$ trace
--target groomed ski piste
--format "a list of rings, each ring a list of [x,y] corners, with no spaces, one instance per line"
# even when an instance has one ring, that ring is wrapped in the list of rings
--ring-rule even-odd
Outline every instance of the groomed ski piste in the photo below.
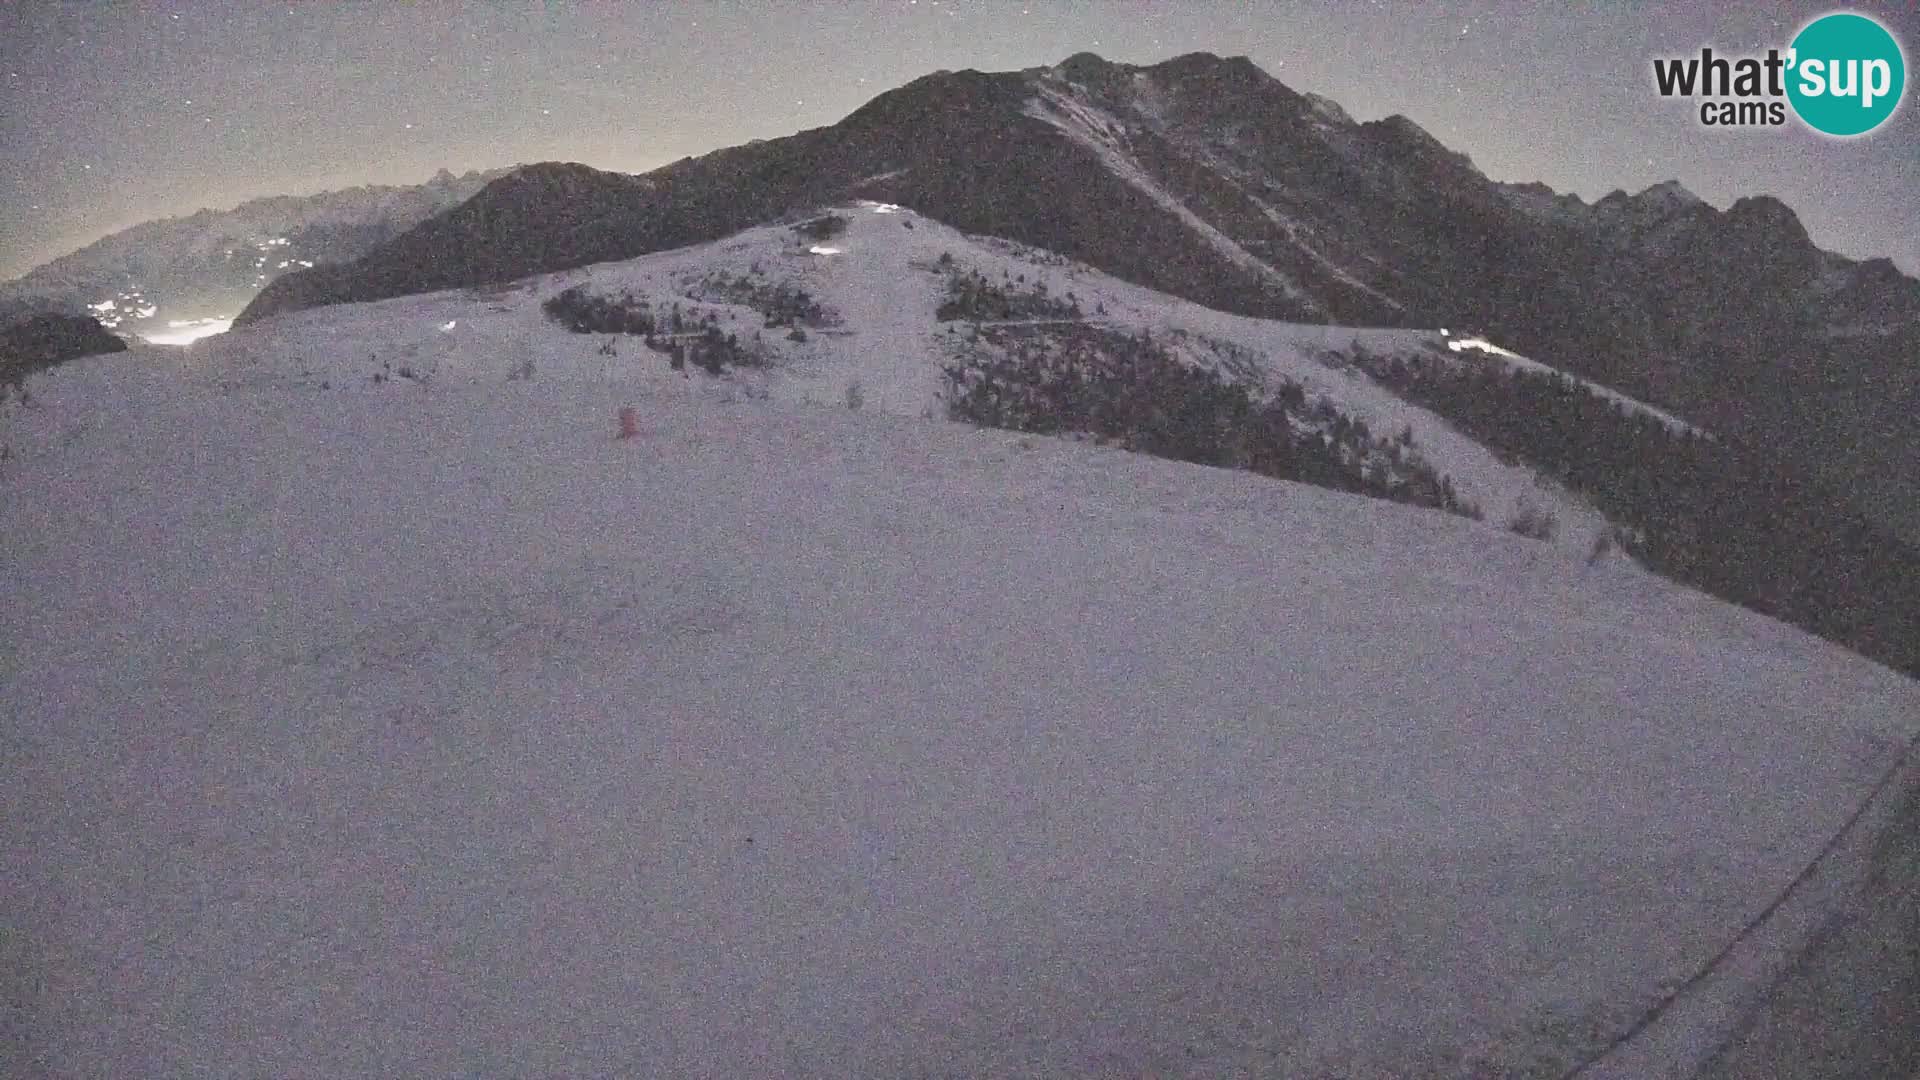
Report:
[[[1611,560],[1458,517],[1068,440],[973,429],[923,416],[937,382],[939,278],[907,264],[1028,256],[878,212],[855,218],[836,255],[785,254],[841,317],[762,372],[682,375],[647,350],[556,329],[538,303],[570,282],[653,289],[733,251],[746,265],[792,240],[776,231],[505,288],[303,312],[193,345],[83,360],[35,377],[0,412],[0,731],[5,860],[8,1075],[1127,1076],[1684,1076],[1758,1060],[1791,1029],[1808,969],[1859,944],[1896,816],[1912,786],[1920,686],[1834,646]],[[1410,423],[1434,460],[1484,500],[1536,485],[1430,417],[1315,357],[1340,342],[1417,333],[1289,327],[1205,312],[1059,264],[1042,267],[1112,319],[1232,339],[1389,431]],[[615,438],[621,407],[635,409],[638,436]]]

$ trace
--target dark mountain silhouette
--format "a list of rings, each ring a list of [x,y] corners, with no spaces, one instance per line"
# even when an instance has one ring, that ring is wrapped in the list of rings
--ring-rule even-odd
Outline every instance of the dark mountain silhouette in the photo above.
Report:
[[[17,384],[31,374],[83,356],[128,350],[126,342],[108,331],[92,317],[54,314],[37,314],[0,326],[0,387]]]

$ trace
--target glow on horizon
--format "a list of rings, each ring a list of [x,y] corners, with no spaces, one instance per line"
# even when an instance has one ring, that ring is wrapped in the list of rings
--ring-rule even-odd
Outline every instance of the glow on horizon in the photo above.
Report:
[[[227,332],[234,321],[230,318],[210,318],[195,320],[177,320],[168,322],[169,332],[143,335],[144,342],[161,345],[186,345],[200,339]]]

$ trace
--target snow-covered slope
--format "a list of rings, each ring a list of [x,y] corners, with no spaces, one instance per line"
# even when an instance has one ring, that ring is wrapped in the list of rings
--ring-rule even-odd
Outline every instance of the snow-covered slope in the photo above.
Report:
[[[1524,466],[1506,463],[1426,410],[1405,403],[1352,366],[1357,348],[1377,357],[1444,355],[1459,363],[1537,364],[1496,348],[1448,351],[1464,339],[1436,330],[1365,329],[1288,323],[1230,315],[1123,282],[1050,253],[958,232],[902,208],[870,202],[833,211],[847,222],[841,234],[818,241],[782,224],[749,230],[725,241],[535,278],[487,292],[459,291],[292,313],[195,346],[184,364],[221,380],[340,385],[405,368],[434,380],[499,383],[531,364],[535,378],[679,382],[701,376],[673,373],[663,358],[629,336],[613,340],[614,356],[602,355],[608,337],[564,334],[541,310],[542,301],[574,285],[596,296],[643,298],[657,314],[679,307],[690,325],[706,316],[775,361],[768,372],[736,372],[707,390],[724,394],[765,393],[778,400],[842,403],[853,386],[869,408],[915,417],[937,412],[942,368],[972,339],[969,324],[935,319],[951,273],[978,272],[991,281],[1075,299],[1090,323],[1131,333],[1150,333],[1192,363],[1224,367],[1259,383],[1288,378],[1384,436],[1410,430],[1421,453],[1497,523],[1526,506],[1550,512],[1561,525],[1552,542],[1586,553],[1607,523],[1592,508]],[[791,341],[786,328],[766,329],[760,313],[729,284],[741,281],[804,290],[825,308],[824,325],[804,328],[805,341]],[[1616,394],[1629,407],[1656,412]]]
[[[35,378],[0,422],[14,453],[0,467],[0,807],[8,1075],[566,1075],[570,1076],[1555,1075],[1592,1056],[1700,973],[1818,855],[1920,725],[1916,685],[1827,644],[1638,572],[1443,514],[1097,447],[844,408],[847,379],[909,409],[919,368],[818,333],[790,358],[813,366],[761,401],[543,331],[532,292],[489,301],[447,296],[290,319],[192,349],[87,359]],[[1714,1045],[1785,960],[1735,949],[1749,964],[1727,997],[1693,1013],[1656,1069],[1682,1074]],[[793,258],[813,280],[869,287],[872,308],[909,303],[932,279],[901,270],[890,293],[860,271],[854,231],[842,257]],[[369,350],[433,370],[427,380],[335,381]],[[606,284],[672,278],[670,258],[581,275]],[[1363,402],[1357,382],[1278,357]],[[1114,294],[1113,318],[1171,318]],[[636,409],[638,436],[614,439],[618,408]],[[643,375],[590,377],[608,358]]]

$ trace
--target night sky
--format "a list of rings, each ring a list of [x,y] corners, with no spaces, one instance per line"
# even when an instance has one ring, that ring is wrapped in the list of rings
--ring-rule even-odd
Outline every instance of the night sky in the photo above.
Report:
[[[876,94],[938,69],[1006,70],[1055,63],[1080,50],[1143,64],[1196,50],[1247,56],[1290,87],[1329,95],[1361,121],[1401,111],[1498,180],[1541,180],[1589,199],[1674,178],[1722,208],[1743,194],[1775,194],[1797,210],[1818,244],[1854,256],[1891,255],[1908,273],[1920,273],[1920,115],[1910,102],[1879,132],[1848,142],[1827,141],[1800,126],[1720,131],[1699,126],[1693,105],[1653,93],[1651,58],[1695,54],[1703,44],[1735,55],[1787,44],[1797,27],[1836,4],[1419,3],[983,2],[935,0],[667,4],[235,3],[120,4],[29,0],[0,7],[0,279],[144,219],[230,206],[255,196],[424,180],[434,173],[558,159],[635,172],[732,144],[834,123]],[[1868,5],[1916,55],[1920,20],[1902,4]]]

